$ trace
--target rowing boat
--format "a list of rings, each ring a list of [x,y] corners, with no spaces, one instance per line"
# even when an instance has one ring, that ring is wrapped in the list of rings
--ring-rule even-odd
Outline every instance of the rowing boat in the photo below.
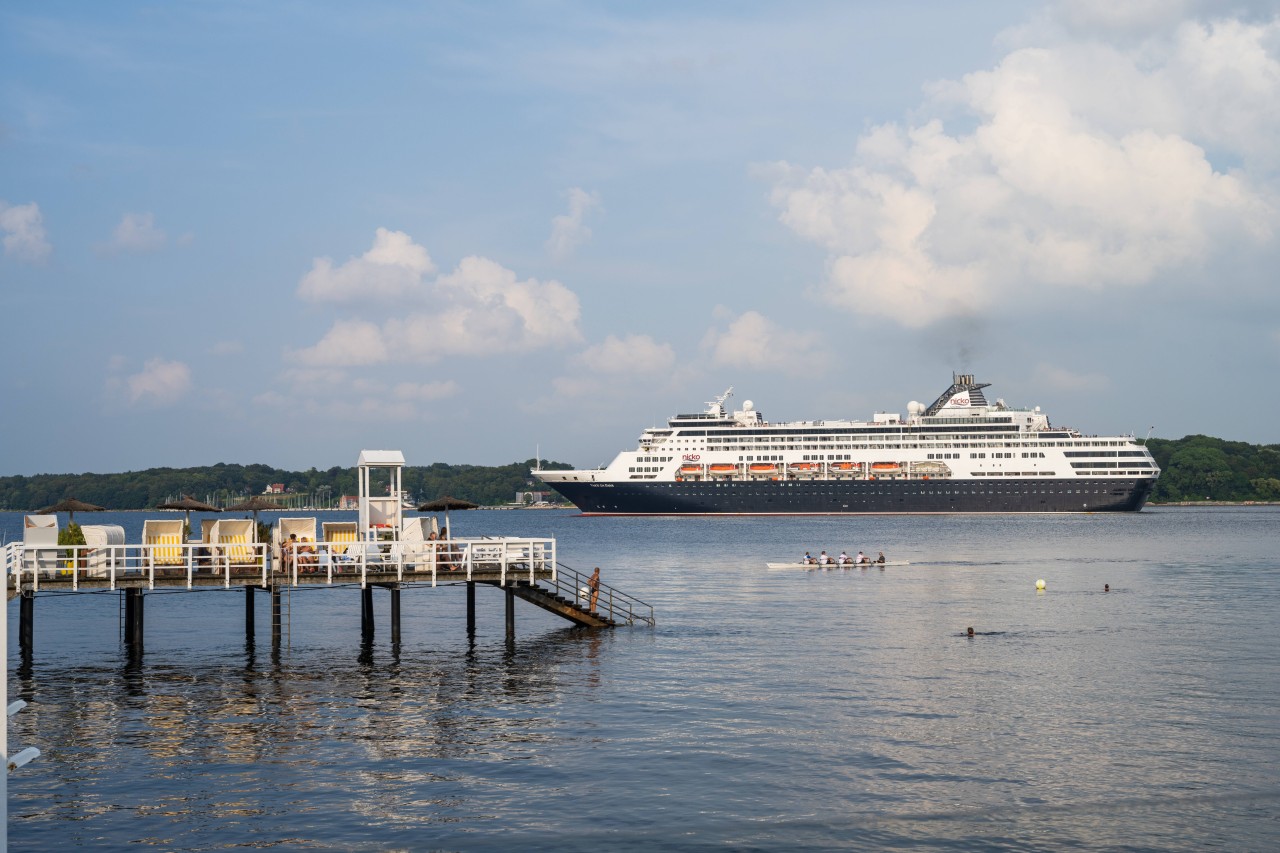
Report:
[[[863,564],[849,563],[841,564],[837,563],[825,564],[785,563],[767,563],[767,568],[772,571],[779,570],[813,570],[836,569],[867,568],[874,566],[880,567],[889,566],[903,566],[910,565],[909,561],[887,561],[883,563],[875,562],[861,563]]]

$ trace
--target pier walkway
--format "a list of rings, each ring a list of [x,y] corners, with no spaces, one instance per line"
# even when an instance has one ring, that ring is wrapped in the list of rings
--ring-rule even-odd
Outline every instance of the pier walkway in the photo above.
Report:
[[[19,640],[28,652],[33,638],[34,598],[42,593],[81,593],[119,591],[123,596],[123,626],[126,643],[142,647],[143,603],[146,592],[244,588],[246,638],[254,638],[254,590],[270,591],[273,642],[281,637],[283,591],[299,588],[361,588],[361,634],[372,637],[374,623],[372,591],[379,586],[390,591],[391,639],[400,637],[400,592],[403,588],[466,584],[468,634],[475,635],[475,587],[488,586],[505,591],[507,638],[514,638],[514,600],[520,598],[580,626],[596,628],[655,623],[652,606],[603,583],[593,591],[588,577],[558,562],[553,538],[487,537],[453,538],[430,517],[404,518],[403,455],[398,451],[364,450],[356,463],[359,493],[357,521],[320,522],[310,517],[278,518],[267,542],[259,542],[258,526],[247,519],[202,520],[199,540],[186,539],[182,520],[152,519],[143,522],[142,543],[126,543],[121,527],[96,529],[94,545],[59,544],[56,516],[28,516],[22,541],[3,546],[0,557],[8,598],[21,596]]]
[[[96,548],[85,546],[32,546],[17,542],[4,546],[2,563],[9,598],[40,593],[110,590],[198,589],[244,587],[272,590],[287,587],[357,586],[364,589],[374,586],[392,589],[466,582],[511,590],[514,595],[582,626],[599,627],[654,623],[652,607],[617,589],[601,583],[596,611],[591,610],[581,591],[588,586],[588,577],[556,561],[555,539],[488,537],[434,542],[314,543],[308,553],[297,553],[292,560],[275,560],[268,545],[256,543],[210,548],[201,544],[113,545]]]

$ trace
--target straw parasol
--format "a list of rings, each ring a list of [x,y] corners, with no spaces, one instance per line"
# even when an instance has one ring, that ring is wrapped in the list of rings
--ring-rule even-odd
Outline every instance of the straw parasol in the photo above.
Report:
[[[81,501],[73,497],[68,497],[48,507],[38,510],[38,514],[55,514],[59,512],[67,512],[69,516],[69,522],[74,522],[74,512],[78,511],[85,512],[92,512],[105,511],[104,507]]]
[[[190,530],[190,515],[192,511],[219,513],[220,509],[209,504],[202,502],[184,494],[181,499],[157,505],[157,509],[170,510],[180,510],[185,511],[185,527]]]
[[[225,512],[252,511],[255,528],[258,521],[258,513],[262,511],[285,510],[289,508],[268,500],[258,495],[254,495],[245,501],[225,508]]]
[[[443,511],[445,515],[445,527],[450,529],[448,514],[449,509],[462,510],[478,509],[480,505],[450,496],[444,496],[417,506],[417,512],[438,512]]]

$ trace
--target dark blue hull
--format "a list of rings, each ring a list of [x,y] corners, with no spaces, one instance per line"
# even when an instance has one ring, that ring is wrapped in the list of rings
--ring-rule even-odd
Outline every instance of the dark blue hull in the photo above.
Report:
[[[765,515],[897,513],[982,513],[1136,512],[1142,509],[1154,486],[1155,479],[1048,479],[1041,480],[1023,479],[950,481],[831,480],[684,482],[628,481],[611,483],[567,482],[551,484],[586,515],[647,515],[720,514]]]

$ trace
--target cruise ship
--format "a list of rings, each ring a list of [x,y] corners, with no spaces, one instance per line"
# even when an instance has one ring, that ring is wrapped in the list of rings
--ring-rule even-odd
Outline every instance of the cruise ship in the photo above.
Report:
[[[1161,473],[1148,449],[1133,436],[1087,436],[1074,429],[1054,427],[1040,408],[1013,408],[998,399],[989,403],[983,390],[990,386],[966,375],[953,375],[952,385],[930,405],[909,402],[906,415],[877,412],[870,421],[834,420],[769,423],[749,400],[731,414],[725,409],[732,387],[699,413],[675,415],[664,428],[644,429],[636,449],[620,453],[608,466],[599,469],[532,472],[588,515],[751,515],[909,513],[1042,513],[1139,512]]]

